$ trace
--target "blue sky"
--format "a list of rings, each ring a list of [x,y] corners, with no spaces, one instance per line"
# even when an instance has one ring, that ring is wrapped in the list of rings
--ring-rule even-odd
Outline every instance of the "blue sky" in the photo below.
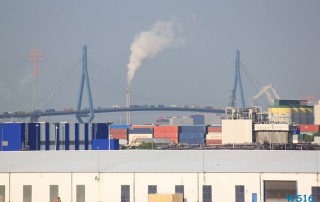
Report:
[[[155,57],[144,63],[136,74],[132,82],[132,104],[166,104],[212,106],[227,106],[231,92],[234,76],[235,51],[240,50],[241,62],[251,77],[242,72],[242,80],[246,102],[256,94],[262,86],[273,84],[282,99],[298,99],[308,96],[320,99],[319,87],[320,30],[320,0],[267,0],[193,1],[189,0],[179,1],[149,1],[145,0],[129,1],[91,1],[75,0],[69,1],[15,0],[0,2],[0,112],[28,111],[32,110],[33,82],[33,64],[29,57],[35,47],[42,51],[44,60],[39,64],[39,96],[41,109],[53,108],[58,109],[76,107],[80,82],[82,46],[86,44],[88,48],[90,82],[95,106],[108,107],[115,105],[125,106],[125,90],[127,83],[127,66],[130,55],[130,47],[135,37],[140,33],[148,30],[156,23],[160,21],[168,22],[174,20],[176,24],[175,34],[180,43],[164,50]],[[99,115],[101,119],[118,119],[120,115],[113,117],[106,115]],[[67,120],[76,120],[72,116]],[[159,114],[148,114],[153,117]],[[266,101],[260,100],[262,105]]]

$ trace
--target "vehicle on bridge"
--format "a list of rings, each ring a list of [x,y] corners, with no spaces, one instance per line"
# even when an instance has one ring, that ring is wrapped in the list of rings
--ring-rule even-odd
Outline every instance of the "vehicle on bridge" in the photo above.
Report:
[[[3,115],[10,115],[12,113],[10,112],[4,112]]]
[[[55,112],[55,109],[46,109],[45,112]]]
[[[25,114],[25,111],[18,111],[13,113],[16,115],[20,115]]]
[[[43,111],[41,110],[37,109],[39,110],[35,110],[32,112],[37,113],[41,113]]]

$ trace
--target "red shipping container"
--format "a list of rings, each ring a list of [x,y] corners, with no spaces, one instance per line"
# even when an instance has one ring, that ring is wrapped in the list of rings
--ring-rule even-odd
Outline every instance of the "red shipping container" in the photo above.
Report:
[[[178,134],[179,128],[178,126],[177,126],[155,126],[154,129],[155,134],[157,132],[177,132]]]
[[[127,134],[111,134],[110,137],[111,135],[111,139],[123,139],[127,140]]]
[[[319,125],[307,124],[300,124],[300,132],[319,132]]]
[[[118,129],[111,128],[110,131],[111,134],[127,134],[127,129],[123,129],[125,128],[121,129],[117,128]]]
[[[168,139],[172,142],[174,143],[178,143],[178,132],[158,132],[153,134],[154,138],[164,138]]]
[[[206,143],[207,145],[214,144],[222,144],[222,140],[210,140],[212,139],[208,140],[207,138]]]
[[[222,127],[208,127],[208,132],[220,132],[221,134],[222,130]]]

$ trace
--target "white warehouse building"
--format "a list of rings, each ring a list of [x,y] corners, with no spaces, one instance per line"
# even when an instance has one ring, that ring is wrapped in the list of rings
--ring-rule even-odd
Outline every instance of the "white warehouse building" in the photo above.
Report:
[[[34,202],[53,201],[59,196],[63,202],[148,202],[148,194],[157,193],[169,194],[182,193],[185,202],[250,202],[297,201],[293,198],[304,198],[308,201],[319,201],[320,197],[319,169],[320,155],[318,151],[303,151],[299,150],[283,151],[258,150],[254,151],[237,150],[146,150],[92,151],[35,151],[13,152],[0,152],[0,202]]]

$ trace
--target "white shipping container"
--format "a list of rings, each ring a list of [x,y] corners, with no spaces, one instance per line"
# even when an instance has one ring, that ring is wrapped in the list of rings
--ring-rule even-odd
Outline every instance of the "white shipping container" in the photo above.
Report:
[[[254,130],[257,131],[268,131],[272,130],[281,131],[289,131],[290,127],[290,124],[254,124]]]

